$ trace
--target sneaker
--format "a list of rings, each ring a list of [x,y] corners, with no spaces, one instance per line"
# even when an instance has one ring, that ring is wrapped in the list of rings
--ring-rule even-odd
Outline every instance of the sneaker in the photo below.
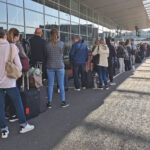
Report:
[[[1,138],[8,138],[9,132],[8,130],[3,130],[1,133]]]
[[[28,124],[24,127],[21,127],[20,133],[25,133],[30,131],[34,129],[35,128],[34,125],[31,125],[27,123]]]
[[[110,82],[110,84],[111,86],[115,86],[117,84],[114,82]]]
[[[48,102],[47,105],[48,108],[52,108],[52,106],[50,102]]]
[[[81,91],[81,89],[75,89],[75,91]]]
[[[61,103],[61,107],[64,107],[62,108],[67,107],[70,105],[68,103],[67,105],[65,101]]]
[[[105,87],[106,90],[109,90],[109,87]]]
[[[60,89],[59,88],[57,92],[60,93]]]
[[[9,122],[14,122],[18,120],[18,119],[16,115],[14,115],[9,118]]]
[[[82,87],[83,90],[86,90],[86,87]]]
[[[103,87],[101,86],[99,87],[98,88],[98,89],[103,90]]]

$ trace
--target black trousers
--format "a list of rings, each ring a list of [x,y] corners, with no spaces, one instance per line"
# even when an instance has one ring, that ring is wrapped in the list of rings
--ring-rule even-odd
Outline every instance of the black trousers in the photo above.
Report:
[[[113,66],[112,59],[109,59],[108,62],[108,74],[110,82],[113,82]]]
[[[131,69],[130,66],[130,61],[128,60],[124,60],[125,66],[125,71],[127,71]]]

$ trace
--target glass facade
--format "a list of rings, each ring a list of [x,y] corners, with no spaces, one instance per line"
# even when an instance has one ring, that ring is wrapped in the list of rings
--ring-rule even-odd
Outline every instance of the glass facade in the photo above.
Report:
[[[87,44],[90,49],[94,41],[101,36],[102,36],[103,30],[104,29],[106,30],[104,31],[109,31],[109,29],[103,28],[100,24],[98,14],[93,10],[85,5],[81,4],[81,0],[0,0],[0,27],[2,27],[7,30],[13,27],[18,28],[21,33],[24,37],[28,38],[32,36],[34,34],[35,28],[39,27],[42,28],[43,34],[43,38],[47,40],[50,40],[50,32],[52,28],[57,28],[59,31],[59,36],[61,40],[65,42],[66,52],[67,55],[72,44],[72,40],[74,35],[80,35],[84,40]]]

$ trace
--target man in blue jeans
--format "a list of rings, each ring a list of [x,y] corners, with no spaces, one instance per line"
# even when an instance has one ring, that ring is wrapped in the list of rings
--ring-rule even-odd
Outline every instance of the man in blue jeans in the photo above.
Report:
[[[70,61],[72,62],[73,66],[73,74],[74,80],[75,90],[80,91],[80,88],[82,86],[83,89],[85,89],[85,81],[86,83],[85,74],[85,70],[84,72],[86,62],[88,61],[88,50],[87,46],[82,39],[82,42],[79,37],[80,36],[75,36],[74,39],[74,44],[72,45],[72,49],[70,51]],[[81,73],[81,83],[82,85],[80,86],[79,77],[79,73]]]

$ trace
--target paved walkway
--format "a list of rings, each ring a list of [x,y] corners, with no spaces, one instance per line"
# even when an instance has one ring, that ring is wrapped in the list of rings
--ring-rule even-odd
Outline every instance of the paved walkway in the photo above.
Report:
[[[0,150],[69,150],[150,150],[150,59],[147,59],[134,73],[134,75],[132,71],[126,72],[122,74],[116,78],[117,86],[111,87],[109,91],[91,90],[91,89],[79,92],[72,91],[72,90],[67,93],[67,99],[70,100],[70,107],[63,109],[59,108],[59,97],[56,93],[54,101],[53,108],[42,114],[38,117],[29,121],[37,126],[34,131],[27,134],[23,135],[18,134],[18,129],[17,123],[10,124],[10,135],[9,139],[5,140],[0,139]]]

